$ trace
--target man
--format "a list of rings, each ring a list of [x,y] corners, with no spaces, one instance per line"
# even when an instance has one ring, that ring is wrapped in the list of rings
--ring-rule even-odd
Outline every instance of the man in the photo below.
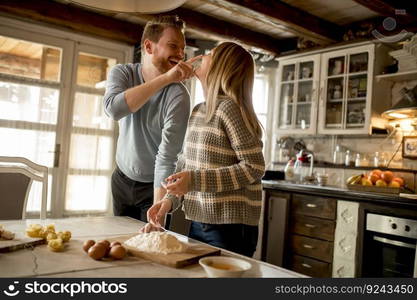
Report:
[[[116,216],[129,216],[146,222],[146,212],[153,202],[157,202],[162,199],[166,192],[161,185],[165,178],[173,173],[178,153],[181,149],[186,129],[190,106],[189,93],[181,82],[193,76],[193,69],[191,63],[195,58],[187,62],[182,61],[184,57],[185,40],[184,35],[184,22],[176,16],[162,16],[146,24],[141,41],[142,63],[136,64],[116,65],[110,72],[108,76],[104,102],[106,114],[119,123],[119,134],[116,153],[116,162],[117,166],[112,176],[113,211]]]

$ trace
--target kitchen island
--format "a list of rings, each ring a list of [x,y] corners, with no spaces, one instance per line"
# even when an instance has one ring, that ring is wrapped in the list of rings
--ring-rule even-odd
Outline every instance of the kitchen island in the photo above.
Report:
[[[39,224],[43,225],[54,224],[57,231],[68,230],[72,232],[72,239],[67,243],[64,252],[53,252],[48,249],[46,244],[6,253],[0,253],[0,261],[1,277],[56,277],[60,278],[71,277],[83,278],[94,277],[101,277],[105,278],[116,277],[158,278],[203,278],[207,276],[203,269],[198,263],[182,268],[172,268],[137,257],[127,256],[123,260],[109,261],[97,261],[90,258],[82,249],[83,242],[90,239],[96,240],[109,239],[125,235],[134,235],[146,223],[127,217],[121,217],[105,216],[103,217],[84,217],[56,219],[36,220],[36,219],[1,221],[5,228],[15,233],[23,234],[30,224]],[[252,263],[252,269],[245,273],[243,277],[251,277],[288,278],[305,276],[292,271],[227,251],[221,250],[222,254],[242,258]],[[171,232],[176,235],[178,239],[192,243],[200,243],[185,236]]]

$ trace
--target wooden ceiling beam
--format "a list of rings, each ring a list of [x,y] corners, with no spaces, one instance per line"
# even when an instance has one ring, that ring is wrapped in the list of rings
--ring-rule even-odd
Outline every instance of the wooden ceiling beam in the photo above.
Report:
[[[38,0],[34,1],[30,0],[0,0],[0,12],[4,12],[10,14],[56,25],[67,28],[72,30],[122,42],[132,45],[139,42],[144,28],[140,25],[97,14],[84,9],[79,8],[75,6],[62,4],[54,1],[42,0]]]
[[[393,0],[353,0],[357,3],[383,16],[387,17],[391,17],[395,19],[397,23],[402,24],[417,24],[417,11],[414,5],[411,4],[415,1]]]
[[[246,45],[261,49],[277,56],[283,52],[296,50],[297,42],[295,38],[280,39],[276,39],[268,35],[254,31],[226,21],[222,20],[188,9],[181,7],[168,12],[170,14],[175,14],[185,21],[187,30],[193,30],[200,33],[205,33],[212,38],[214,36],[221,40],[236,40]],[[147,20],[156,15],[142,14],[136,13],[135,15],[140,18]]]
[[[288,30],[298,36],[301,36],[307,39],[315,42],[319,44],[328,44],[333,42],[342,40],[344,31],[342,27],[338,25],[317,17],[307,12],[280,1],[260,0],[215,0],[214,3],[230,3],[234,5],[240,6],[243,12],[246,10],[253,11],[271,19],[285,26]]]

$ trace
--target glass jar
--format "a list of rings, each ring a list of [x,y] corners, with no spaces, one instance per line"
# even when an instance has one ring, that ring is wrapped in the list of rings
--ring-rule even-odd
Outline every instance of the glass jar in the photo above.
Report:
[[[351,155],[350,150],[346,150],[345,155],[345,166],[350,166],[351,160]]]
[[[361,165],[361,156],[358,152],[356,155],[355,163],[355,167],[360,167]]]
[[[343,153],[342,153],[340,145],[336,145],[335,152],[334,150],[333,157],[333,163],[336,165],[342,165],[343,163]]]
[[[291,161],[290,159],[284,169],[285,176],[285,180],[289,181],[293,181],[295,180],[294,165],[294,161],[292,158]]]

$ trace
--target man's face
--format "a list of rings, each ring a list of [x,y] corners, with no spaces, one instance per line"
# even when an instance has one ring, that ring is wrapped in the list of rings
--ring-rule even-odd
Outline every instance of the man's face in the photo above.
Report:
[[[177,64],[179,60],[183,60],[184,58],[185,39],[183,35],[180,30],[174,28],[168,27],[163,32],[158,42],[156,43],[152,43],[152,61],[153,65],[157,68],[160,73],[164,73],[171,69]]]

